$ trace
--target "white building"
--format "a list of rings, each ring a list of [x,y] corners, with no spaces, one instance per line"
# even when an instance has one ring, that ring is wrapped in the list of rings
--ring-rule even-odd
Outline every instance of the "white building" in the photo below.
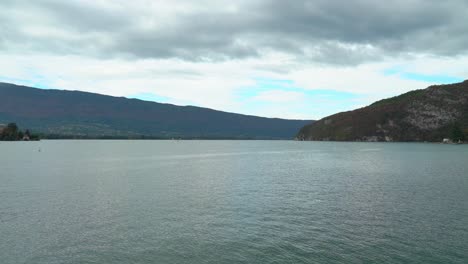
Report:
[[[446,138],[444,138],[442,142],[442,143],[449,144],[447,143],[452,143],[452,141],[450,139]]]

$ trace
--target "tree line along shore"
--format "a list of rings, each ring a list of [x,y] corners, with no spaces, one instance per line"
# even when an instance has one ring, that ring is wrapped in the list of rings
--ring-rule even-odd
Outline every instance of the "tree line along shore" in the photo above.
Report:
[[[16,123],[10,123],[6,125],[0,125],[0,141],[35,141],[40,140],[39,135],[31,133],[27,128],[25,131],[19,129],[19,128]]]

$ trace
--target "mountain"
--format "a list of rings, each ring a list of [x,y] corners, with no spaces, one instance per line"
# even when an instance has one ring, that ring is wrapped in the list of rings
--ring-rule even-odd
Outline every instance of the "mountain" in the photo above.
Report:
[[[324,118],[312,124],[303,127],[295,137],[299,140],[367,141],[440,141],[444,138],[449,138],[454,129],[468,131],[468,81],[455,84],[431,86],[425,89],[412,91],[392,98],[381,100],[369,106],[352,111],[340,113]]]
[[[273,118],[267,118],[230,113],[205,108],[190,106],[180,106],[103,95],[76,91],[46,90],[5,83],[0,83],[0,123],[16,122],[20,126],[37,132],[56,135],[60,137],[122,137],[127,138],[152,137],[170,138],[174,137],[189,138],[229,138],[278,139],[292,139],[297,131],[303,126],[311,122],[306,120],[289,120]]]

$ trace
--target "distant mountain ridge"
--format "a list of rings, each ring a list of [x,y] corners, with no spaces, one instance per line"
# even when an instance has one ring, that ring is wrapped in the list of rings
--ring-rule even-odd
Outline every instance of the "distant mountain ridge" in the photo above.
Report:
[[[136,138],[140,137],[185,138],[286,139],[292,139],[298,130],[303,126],[313,121],[307,120],[290,120],[274,118],[268,118],[223,112],[205,108],[190,106],[180,106],[97,94],[77,91],[47,90],[5,83],[0,83],[0,123],[16,122],[22,127],[29,128],[36,132],[66,136],[99,137],[125,137]]]
[[[454,128],[468,133],[468,80],[461,83],[446,85],[434,85],[425,89],[412,91],[395,97],[379,101],[369,106],[352,111],[340,113],[326,117],[302,128],[296,136],[297,140],[340,141],[440,141],[444,138],[449,138]]]

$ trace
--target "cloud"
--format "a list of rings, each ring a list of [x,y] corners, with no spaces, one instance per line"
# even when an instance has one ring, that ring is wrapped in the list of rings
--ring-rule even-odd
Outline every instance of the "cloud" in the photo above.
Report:
[[[171,58],[194,61],[214,61],[260,57],[267,53],[283,53],[291,55],[298,59],[328,64],[353,65],[369,61],[378,61],[389,56],[402,56],[415,53],[446,56],[466,54],[468,45],[465,23],[468,12],[468,2],[461,0],[435,1],[413,0],[399,0],[382,3],[369,0],[354,0],[343,2],[315,0],[282,1],[278,0],[234,1],[205,0],[201,1],[76,1],[40,0],[36,1],[6,0],[0,4],[2,49],[17,51],[39,51],[60,54],[76,54],[104,58],[126,57],[166,59]]]
[[[367,0],[352,0],[344,2],[317,0],[277,1],[271,0],[248,1],[206,0],[191,1],[173,0],[96,1],[22,0],[1,0],[0,8],[0,80],[44,88],[79,90],[119,96],[126,96],[178,104],[203,106],[221,110],[263,116],[314,119],[369,104],[373,101],[437,83],[465,79],[468,75],[468,37],[465,26],[468,15],[468,2],[460,0],[435,1],[431,0],[396,0],[384,3]],[[388,69],[399,69],[395,74],[388,74]]]
[[[303,94],[299,92],[289,91],[275,90],[272,90],[268,91],[264,91],[260,93],[251,99],[255,100],[278,103],[284,102],[293,103],[295,102],[304,100],[304,94]]]
[[[305,63],[284,63],[289,69],[288,73],[269,69],[280,67],[283,58],[275,56],[259,59],[233,60],[218,62],[188,62],[175,59],[153,60],[99,59],[74,56],[0,54],[0,81],[10,82],[44,88],[79,90],[119,96],[128,96],[183,105],[195,105],[233,112],[274,117],[316,119],[341,111],[350,110],[367,105],[376,100],[397,95],[410,90],[424,88],[434,83],[426,80],[411,80],[396,74],[387,75],[384,70],[404,64],[403,71],[428,76],[468,76],[468,57],[446,59],[438,58],[429,59],[424,57],[419,59],[387,61],[378,63],[368,63],[353,67],[341,67],[323,66]],[[292,92],[296,99],[299,92],[302,96],[300,103],[293,101],[277,102],[251,99],[259,94],[270,90]]]

